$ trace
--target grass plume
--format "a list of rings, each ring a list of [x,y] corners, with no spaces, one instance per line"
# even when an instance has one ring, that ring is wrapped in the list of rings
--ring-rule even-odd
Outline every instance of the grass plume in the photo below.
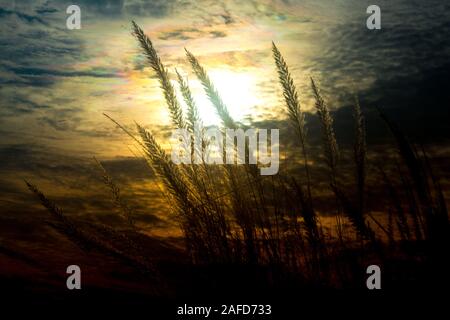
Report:
[[[379,219],[370,210],[369,174],[370,170],[364,117],[358,100],[353,105],[354,144],[349,157],[353,162],[350,177],[337,162],[346,157],[344,145],[339,153],[332,115],[316,83],[311,78],[311,90],[315,100],[315,111],[322,129],[323,145],[320,156],[324,157],[330,182],[312,181],[308,159],[305,116],[300,103],[300,97],[285,59],[273,42],[272,52],[288,115],[287,121],[294,127],[297,140],[300,144],[302,160],[297,169],[266,178],[253,175],[252,166],[193,164],[176,165],[152,133],[152,131],[136,123],[137,136],[106,115],[111,120],[139,144],[147,162],[162,182],[174,219],[180,227],[192,265],[206,271],[225,266],[225,272],[249,270],[251,274],[263,275],[264,284],[277,286],[348,287],[363,286],[365,282],[358,276],[369,260],[379,264],[389,263],[398,258],[416,263],[419,259],[403,247],[420,248],[420,256],[425,261],[444,261],[439,255],[448,252],[449,236],[448,213],[441,185],[432,171],[426,152],[419,153],[395,124],[380,109],[380,115],[394,136],[401,162],[394,169],[381,167],[381,188],[387,192],[385,214]],[[35,186],[27,182],[28,187],[50,213],[58,230],[84,248],[95,248],[149,273],[157,268],[145,254],[140,242],[134,240],[134,236],[143,236],[136,227],[131,237],[107,225],[87,223],[80,224],[69,218]],[[150,40],[139,26],[133,21],[133,32],[158,79],[174,125],[179,128],[186,128],[192,132],[201,119],[187,80],[176,70],[178,85],[188,109],[185,119],[168,74]],[[238,124],[232,117],[207,73],[193,54],[186,50],[187,59],[225,128],[239,128]],[[121,192],[101,164],[97,161],[114,202],[130,225],[135,226],[133,214],[122,198]],[[331,195],[329,211],[323,215],[312,206],[326,189]],[[311,165],[314,174],[323,170],[321,166]],[[334,216],[331,223],[326,223],[327,213]],[[343,189],[350,183],[355,183],[354,187]],[[306,175],[306,188],[302,179]]]
[[[303,112],[302,112],[297,90],[287,64],[281,53],[273,41],[272,44],[272,51],[276,66],[280,83],[283,89],[283,94],[287,107],[289,118],[297,133],[299,139],[302,152],[307,183],[308,195],[309,199],[311,199],[311,180],[308,163],[308,156],[306,148],[306,139],[305,118]]]
[[[133,33],[140,45],[150,65],[155,72],[159,80],[161,88],[162,88],[167,105],[170,112],[173,124],[179,128],[185,128],[185,121],[183,117],[182,109],[177,99],[173,85],[171,84],[169,75],[167,70],[161,61],[150,39],[145,34],[141,28],[132,20]]]
[[[206,71],[200,64],[196,57],[192,53],[185,49],[186,55],[189,62],[194,72],[202,84],[206,94],[215,108],[217,113],[222,121],[225,127],[230,128],[237,128],[237,124],[235,122],[232,118],[229,112],[227,107],[220,96],[209,77]]]

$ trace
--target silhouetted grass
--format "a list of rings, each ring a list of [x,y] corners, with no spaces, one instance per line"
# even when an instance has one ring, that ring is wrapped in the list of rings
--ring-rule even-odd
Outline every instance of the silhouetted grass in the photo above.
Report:
[[[355,189],[345,189],[339,163],[339,153],[330,110],[316,83],[311,78],[311,87],[315,100],[315,108],[321,124],[323,136],[323,153],[330,180],[330,190],[334,194],[336,206],[331,214],[336,215],[336,224],[325,226],[324,219],[314,208],[314,185],[308,162],[308,139],[305,128],[305,120],[298,93],[286,62],[273,42],[272,51],[290,122],[294,126],[301,149],[303,175],[295,176],[282,169],[276,177],[262,177],[255,173],[256,165],[209,165],[205,163],[176,166],[149,130],[137,124],[138,139],[124,129],[131,136],[139,142],[147,161],[164,185],[164,192],[173,209],[173,216],[180,226],[193,265],[249,266],[265,272],[267,283],[291,281],[321,287],[351,287],[364,285],[359,276],[368,264],[364,258],[384,264],[386,257],[399,255],[396,243],[400,240],[414,246],[418,241],[448,249],[449,230],[447,209],[439,182],[432,173],[426,154],[419,155],[392,121],[380,110],[380,115],[394,136],[402,163],[397,176],[398,186],[382,167],[382,186],[387,189],[389,202],[384,219],[379,221],[367,212],[366,204],[367,150],[364,117],[358,101],[354,105],[354,139],[353,156]],[[126,237],[105,226],[93,227],[102,238],[88,235],[70,220],[34,186],[27,183],[60,226],[60,231],[84,247],[96,246],[145,270],[153,268],[142,252],[142,248]],[[152,43],[135,22],[132,30],[159,81],[174,125],[178,128],[187,128],[193,132],[195,124],[201,124],[201,119],[187,82],[177,71],[177,80],[188,111],[185,119],[168,74]],[[194,55],[186,50],[187,59],[226,128],[238,128],[238,124],[232,117],[206,72]],[[122,200],[119,189],[99,163],[105,184],[109,187],[114,201],[130,224],[136,228],[131,211]],[[207,148],[208,142],[203,140],[201,150],[185,150],[202,154]],[[128,250],[119,249],[113,242],[125,244]],[[352,225],[351,231],[343,227],[347,221]],[[187,143],[186,149],[194,145]]]

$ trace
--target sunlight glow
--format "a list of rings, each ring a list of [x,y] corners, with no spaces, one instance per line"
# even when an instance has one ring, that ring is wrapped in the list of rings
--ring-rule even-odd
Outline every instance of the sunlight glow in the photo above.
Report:
[[[237,121],[243,121],[246,115],[250,114],[253,107],[262,103],[257,96],[256,78],[251,73],[240,73],[225,69],[208,70],[208,74],[220,96],[228,108],[231,116]],[[204,92],[199,81],[192,79],[189,82],[193,89],[193,94],[199,110],[200,117],[205,125],[219,125],[221,122],[213,106]]]

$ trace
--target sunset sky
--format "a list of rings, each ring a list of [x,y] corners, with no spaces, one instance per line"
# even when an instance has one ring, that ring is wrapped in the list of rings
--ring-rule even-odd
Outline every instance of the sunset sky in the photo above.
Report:
[[[347,138],[351,119],[346,119],[355,92],[359,95],[370,120],[375,113],[370,108],[376,106],[384,107],[397,120],[401,122],[407,132],[432,142],[438,156],[448,160],[449,110],[450,3],[443,1],[376,1],[382,12],[382,30],[374,31],[366,29],[367,7],[374,1],[344,0],[272,0],[226,1],[209,0],[189,1],[185,0],[61,1],[10,1],[0,0],[0,97],[0,157],[1,201],[3,220],[11,211],[24,215],[38,205],[26,190],[23,179],[34,181],[48,194],[78,214],[98,210],[107,210],[108,204],[103,199],[108,191],[102,188],[92,157],[109,163],[108,168],[122,184],[133,186],[127,191],[140,198],[138,206],[160,212],[164,205],[156,196],[158,188],[145,173],[145,165],[133,158],[139,152],[132,140],[105,117],[105,112],[127,128],[134,128],[134,120],[146,126],[162,141],[169,131],[170,120],[159,85],[131,33],[131,20],[135,20],[152,40],[164,63],[175,81],[175,68],[188,77],[200,109],[200,115],[206,124],[219,124],[218,119],[186,61],[184,48],[190,50],[207,70],[234,118],[249,125],[264,121],[285,120],[286,115],[271,52],[271,41],[275,42],[285,57],[298,87],[304,111],[312,111],[313,103],[309,87],[309,77],[313,77],[319,82],[332,110],[336,110],[337,133]],[[81,9],[82,30],[67,30],[66,25],[66,7],[77,3]],[[376,140],[380,134],[379,122],[368,126],[372,139]],[[311,127],[312,140],[316,131]]]

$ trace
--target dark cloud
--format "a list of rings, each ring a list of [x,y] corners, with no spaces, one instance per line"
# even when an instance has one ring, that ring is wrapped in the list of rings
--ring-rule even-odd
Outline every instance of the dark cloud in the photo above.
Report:
[[[230,12],[226,9],[225,9],[223,14],[221,14],[221,16],[223,19],[225,24],[231,24],[235,22],[235,21]]]
[[[37,22],[44,25],[48,24],[42,19],[38,16],[35,16],[31,15],[21,12],[13,10],[3,9],[5,8],[0,8],[0,18],[4,18],[10,16],[15,16],[22,20],[26,22],[31,23]]]
[[[124,9],[126,13],[130,15],[149,16],[164,16],[169,14],[173,8],[174,4],[175,4],[175,0],[152,0],[148,1],[142,0],[133,0],[124,2]]]
[[[98,14],[103,15],[118,15],[122,14],[123,9],[124,5],[124,0],[98,0],[94,1],[84,0],[78,0],[77,3],[82,11],[82,13],[85,13],[89,15],[94,15]],[[69,2],[65,1],[64,2],[68,3],[67,6],[69,5]]]
[[[52,8],[44,6],[43,6],[39,8],[38,8],[34,11],[37,11],[35,12],[41,15],[51,14],[61,11],[56,8]]]
[[[81,119],[80,117],[73,117],[66,119],[58,119],[54,117],[43,116],[45,117],[39,117],[38,121],[43,124],[49,126],[54,129],[60,131],[65,131],[72,130],[76,128],[77,124]]]
[[[54,77],[94,77],[105,78],[114,77],[117,75],[109,70],[98,69],[93,69],[84,71],[51,69],[44,68],[30,67],[10,67],[6,70],[11,71],[20,76],[45,77],[49,76]]]
[[[55,202],[68,213],[99,220],[106,223],[119,225],[124,223],[123,219],[120,219],[107,188],[102,182],[101,173],[92,159],[66,155],[42,145],[22,144],[13,144],[0,147],[0,160],[2,164],[0,171],[3,180],[0,186],[0,202],[7,203],[8,212],[28,210],[32,207],[39,207],[39,203],[31,193],[27,191],[23,178],[37,185]],[[123,196],[136,213],[136,220],[146,224],[158,224],[163,227],[164,223],[153,213],[160,212],[164,205],[160,199],[159,191],[147,191],[139,185],[154,181],[154,177],[143,159],[127,158],[101,161],[109,174],[121,189]],[[62,195],[54,191],[62,189],[68,190]],[[138,197],[132,192],[140,189]],[[92,216],[92,212],[98,214],[98,216]]]
[[[449,125],[441,120],[449,117],[450,92],[446,89],[450,73],[450,64],[447,59],[450,54],[450,3],[432,0],[426,7],[422,1],[381,1],[377,3],[382,9],[382,29],[374,31],[365,28],[365,9],[370,2],[358,2],[354,19],[343,21],[329,30],[322,53],[312,64],[312,69],[322,76],[322,88],[329,93],[329,97],[338,101],[340,105],[346,105],[351,99],[352,83],[345,84],[348,91],[336,87],[342,83],[342,77],[349,75],[357,83],[365,79],[372,78],[373,82],[367,90],[357,92],[361,99],[363,106],[372,107],[376,106],[383,107],[395,121],[401,123],[408,133],[424,140],[450,139]],[[344,108],[338,115],[344,112]]]
[[[217,38],[221,38],[226,37],[226,33],[221,31],[212,31],[209,33],[213,36],[211,37]]]
[[[226,33],[222,31],[215,30],[209,31],[202,30],[197,28],[184,28],[182,29],[177,29],[166,32],[162,32],[158,37],[159,39],[164,40],[181,40],[198,39],[204,37],[210,37],[217,38],[226,37]]]
[[[46,6],[45,12],[39,12],[44,9],[38,3],[22,8],[20,4],[13,9],[0,8],[0,15],[2,15],[2,28],[0,32],[0,58],[2,62],[0,69],[1,76],[0,84],[15,86],[28,86],[45,87],[54,84],[53,76],[73,76],[63,66],[70,62],[83,60],[80,40],[65,28],[65,14],[57,18],[44,17],[51,12],[57,12]],[[91,72],[92,76],[102,76],[100,72]],[[37,5],[36,13],[30,14]],[[83,73],[79,76],[87,75]]]
[[[83,15],[90,19],[97,17],[108,18],[112,18],[122,16],[150,16],[159,17],[168,15],[171,11],[176,0],[98,0],[94,1],[86,0],[78,0],[76,3],[80,8]],[[75,3],[65,0],[53,1],[58,6],[64,9],[70,5]],[[49,8],[45,11],[48,12]]]
[[[18,96],[9,96],[7,105],[4,102],[4,107],[0,111],[0,115],[5,116],[17,114],[26,114],[31,113],[37,110],[43,110],[51,108],[51,106],[45,104],[41,104],[34,101],[24,96],[16,95]]]
[[[173,30],[175,31],[165,32],[158,36],[159,39],[164,40],[186,40],[194,38],[193,36],[189,35],[189,31],[187,32],[184,30]]]

